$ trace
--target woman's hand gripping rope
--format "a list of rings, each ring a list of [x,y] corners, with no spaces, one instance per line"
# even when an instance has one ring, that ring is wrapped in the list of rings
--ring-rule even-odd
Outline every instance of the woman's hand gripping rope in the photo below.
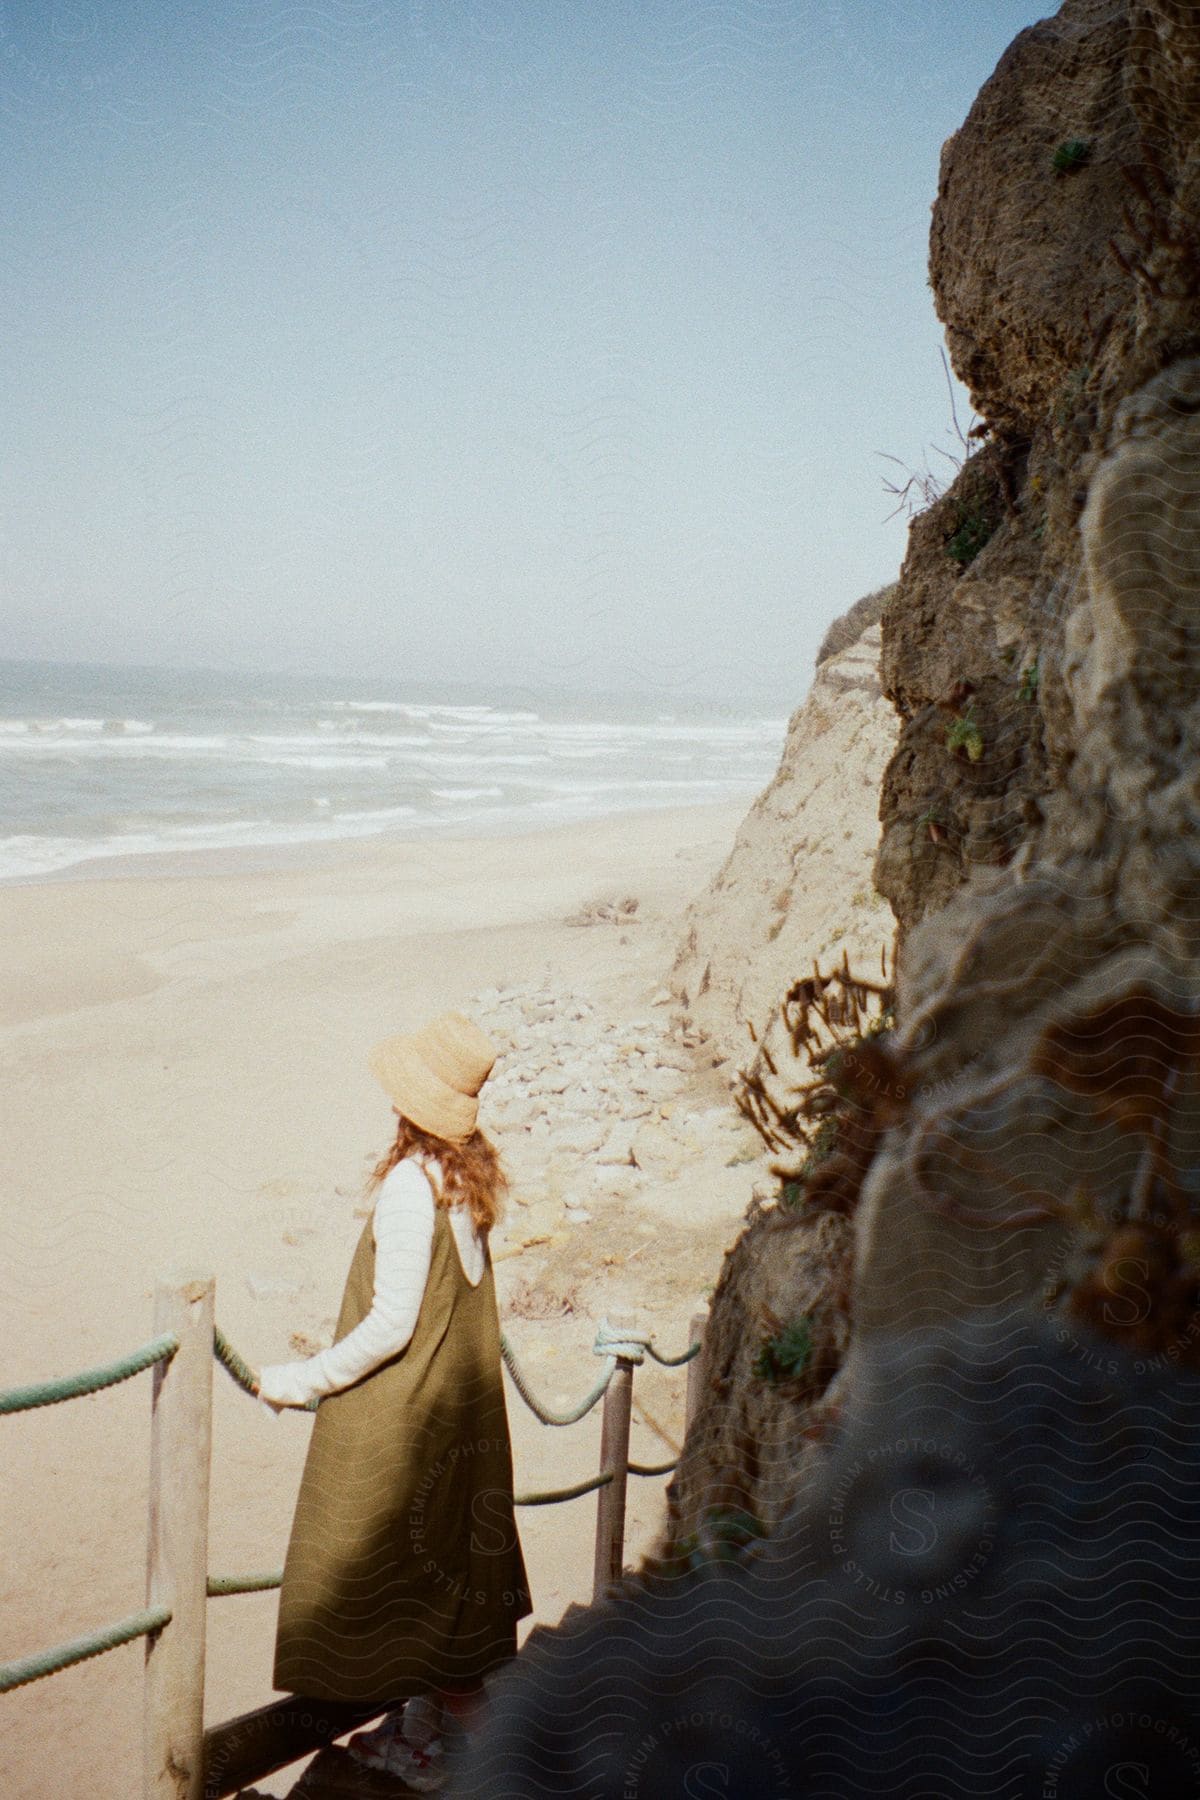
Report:
[[[297,1363],[264,1366],[255,1376],[255,1395],[263,1406],[276,1415],[288,1408],[307,1408],[310,1396],[302,1387],[297,1374]]]

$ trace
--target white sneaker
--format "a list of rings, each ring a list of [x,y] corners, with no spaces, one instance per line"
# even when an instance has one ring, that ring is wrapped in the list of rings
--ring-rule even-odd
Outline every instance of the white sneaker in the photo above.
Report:
[[[400,1708],[388,1713],[376,1727],[356,1733],[347,1744],[348,1753],[363,1766],[376,1769],[385,1769],[385,1753],[399,1738],[403,1723],[404,1709]]]
[[[418,1749],[425,1749],[432,1739],[443,1737],[443,1709],[440,1701],[432,1695],[424,1694],[409,1699],[404,1706],[401,1733],[405,1742]]]
[[[423,1749],[410,1744],[398,1734],[385,1749],[382,1766],[388,1774],[396,1776],[417,1792],[433,1792],[443,1787],[447,1779],[446,1765],[441,1738],[432,1738]]]

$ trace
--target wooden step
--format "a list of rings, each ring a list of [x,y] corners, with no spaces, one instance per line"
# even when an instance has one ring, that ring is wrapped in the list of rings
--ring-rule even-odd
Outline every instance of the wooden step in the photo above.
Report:
[[[292,1792],[297,1800],[394,1800],[417,1792],[396,1776],[365,1767],[340,1746],[330,1746],[317,1755]]]
[[[332,1746],[320,1751],[290,1791],[289,1800],[400,1800],[417,1792],[397,1777],[365,1767],[341,1747]],[[240,1791],[235,1800],[269,1800],[254,1788]]]
[[[253,1785],[266,1776],[294,1765],[303,1758],[381,1716],[382,1708],[291,1695],[208,1728],[204,1735],[204,1794],[214,1800],[243,1794],[247,1800],[259,1800],[260,1791]]]
[[[570,1602],[558,1620],[552,1624],[537,1624],[529,1631],[518,1655],[522,1654],[532,1646],[536,1647],[558,1636],[560,1632],[594,1616],[595,1610],[594,1604],[583,1604],[576,1602]]]

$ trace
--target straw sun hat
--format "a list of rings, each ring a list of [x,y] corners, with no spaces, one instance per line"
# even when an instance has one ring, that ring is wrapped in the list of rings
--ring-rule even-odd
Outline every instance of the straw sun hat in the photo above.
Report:
[[[463,1143],[476,1130],[477,1096],[494,1063],[497,1052],[477,1025],[460,1012],[447,1012],[413,1033],[393,1036],[376,1045],[369,1058],[370,1067],[395,1106],[411,1123],[451,1143]]]

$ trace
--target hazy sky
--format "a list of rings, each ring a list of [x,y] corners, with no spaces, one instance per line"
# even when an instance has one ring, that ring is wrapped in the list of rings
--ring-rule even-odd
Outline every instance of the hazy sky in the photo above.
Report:
[[[885,450],[918,467],[934,444],[956,448],[925,261],[940,149],[1016,32],[1045,13],[1027,0],[754,0],[696,5],[687,0],[201,0],[0,0],[0,185],[2,189],[0,655],[550,683],[798,699],[828,621],[899,570],[906,526],[883,489]]]

